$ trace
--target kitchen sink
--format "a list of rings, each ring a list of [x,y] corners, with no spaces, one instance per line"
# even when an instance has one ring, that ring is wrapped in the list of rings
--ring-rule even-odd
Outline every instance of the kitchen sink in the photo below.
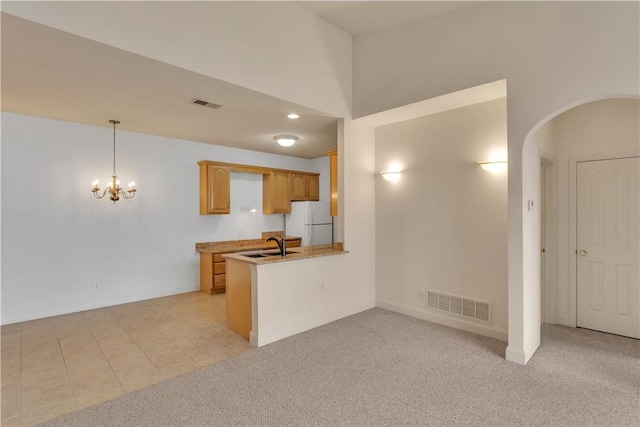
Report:
[[[243,253],[239,254],[246,257],[255,258],[263,258],[268,257],[281,256],[279,252],[259,252],[257,253],[251,253],[245,254]],[[295,253],[296,252],[291,252],[287,251],[285,254],[287,255]]]

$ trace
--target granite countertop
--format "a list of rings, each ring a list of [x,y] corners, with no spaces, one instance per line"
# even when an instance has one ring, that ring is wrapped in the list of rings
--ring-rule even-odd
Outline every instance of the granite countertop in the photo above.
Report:
[[[265,264],[290,261],[325,256],[344,254],[349,253],[344,248],[342,243],[334,243],[334,244],[310,246],[304,247],[287,248],[288,253],[285,257],[279,256],[270,256],[259,258],[252,258],[245,255],[250,255],[250,252],[244,253],[233,253],[222,255],[226,259],[231,259],[245,262],[253,264]]]
[[[245,251],[271,249],[277,249],[278,247],[275,242],[268,242],[264,239],[250,239],[246,240],[239,240],[215,242],[204,242],[196,243],[195,246],[196,251],[202,253],[216,253]],[[289,236],[285,236],[285,240],[290,241],[300,239],[300,237]]]

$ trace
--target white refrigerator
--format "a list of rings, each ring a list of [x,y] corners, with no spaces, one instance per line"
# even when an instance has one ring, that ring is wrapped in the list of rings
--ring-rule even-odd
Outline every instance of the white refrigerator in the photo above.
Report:
[[[291,213],[285,215],[285,229],[288,236],[302,237],[301,246],[309,246],[333,243],[333,225],[332,218],[330,214],[330,204],[327,202],[291,202]]]

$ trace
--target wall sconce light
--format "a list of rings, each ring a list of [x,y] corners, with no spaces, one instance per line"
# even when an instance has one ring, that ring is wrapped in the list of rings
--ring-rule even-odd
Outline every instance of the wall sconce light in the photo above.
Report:
[[[380,172],[381,176],[386,180],[393,182],[397,182],[400,180],[401,176],[401,171],[382,171],[384,172]]]
[[[103,191],[101,195],[97,195],[100,190],[98,185],[99,181],[95,179],[92,183],[92,193],[96,199],[101,199],[107,194],[109,194],[109,199],[115,203],[119,200],[121,195],[125,199],[130,199],[134,197],[137,190],[134,181],[129,182],[127,191],[123,190],[120,186],[120,182],[118,179],[116,172],[116,125],[121,123],[116,120],[109,120],[109,123],[113,124],[113,166],[112,183]]]
[[[490,161],[478,162],[479,165],[485,170],[491,172],[499,172],[504,170],[507,168],[508,162],[505,160],[501,161]]]
[[[257,208],[252,206],[253,207],[242,207],[240,211],[241,211],[242,214],[245,214],[255,216],[257,211]]]
[[[273,138],[276,140],[278,144],[284,147],[288,147],[294,145],[295,143],[298,139],[298,137],[293,135],[278,135]]]

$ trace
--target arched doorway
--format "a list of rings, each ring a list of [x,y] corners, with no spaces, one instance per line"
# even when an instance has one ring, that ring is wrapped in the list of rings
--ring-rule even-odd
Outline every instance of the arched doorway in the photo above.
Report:
[[[576,196],[578,184],[577,173],[580,164],[592,161],[638,156],[640,152],[638,132],[639,127],[638,96],[612,96],[578,102],[556,112],[538,123],[528,134],[523,147],[523,185],[529,189],[522,194],[540,194],[538,200],[532,200],[534,206],[528,226],[529,240],[525,242],[524,260],[529,266],[546,265],[546,272],[536,278],[537,283],[544,283],[544,296],[539,291],[537,304],[545,304],[536,314],[541,317],[535,320],[575,327],[582,326],[578,321],[578,279],[580,262],[587,260],[579,256],[577,228],[578,209]],[[547,162],[547,188],[540,187],[540,161]],[[541,206],[543,200],[550,201],[549,211],[544,216],[534,205]],[[531,236],[539,236],[542,229],[546,229],[546,247],[542,247],[540,238],[534,240]],[[632,298],[621,298],[633,302],[637,313],[638,299],[634,291],[629,294]],[[610,300],[620,298],[612,294],[606,297]],[[630,279],[637,281],[637,274]],[[609,300],[608,305],[617,303]],[[522,200],[528,204],[529,200]]]

